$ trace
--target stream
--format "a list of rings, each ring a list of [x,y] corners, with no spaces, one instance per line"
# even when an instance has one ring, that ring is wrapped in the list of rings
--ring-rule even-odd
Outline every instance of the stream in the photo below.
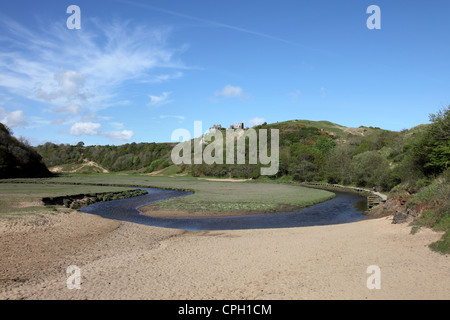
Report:
[[[150,226],[180,229],[190,231],[221,230],[250,229],[279,228],[299,227],[348,223],[368,219],[363,213],[367,208],[367,199],[363,196],[348,192],[334,192],[337,196],[330,200],[305,208],[295,211],[271,213],[254,214],[239,216],[217,217],[204,217],[162,218],[143,215],[137,208],[145,205],[162,200],[190,195],[191,192],[150,188],[138,188],[147,190],[148,194],[131,198],[95,203],[80,209],[81,212],[93,214],[106,218],[137,223]]]

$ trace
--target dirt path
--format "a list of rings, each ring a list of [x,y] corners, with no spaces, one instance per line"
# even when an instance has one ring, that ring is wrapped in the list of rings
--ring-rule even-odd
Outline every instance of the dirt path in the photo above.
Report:
[[[63,167],[61,166],[55,166],[49,169],[52,172],[58,173],[59,172],[64,172],[73,173],[78,172],[83,168],[87,166],[90,166],[95,167],[99,169],[104,173],[109,173],[109,171],[97,163],[93,161],[87,160],[89,159],[84,159],[82,165],[76,169],[68,171],[63,171]]]
[[[342,187],[357,190],[364,190],[378,196],[384,200],[385,202],[387,199],[387,195],[381,193],[370,189],[368,189],[357,187],[352,187],[340,185]]]
[[[312,187],[317,186],[318,189],[321,186],[336,187],[345,189],[362,190],[368,192],[369,192],[380,197],[384,201],[388,200],[387,199],[387,195],[381,193],[373,190],[360,187],[356,187],[341,185],[337,184],[319,183],[302,183],[302,185],[306,186],[310,186]]]

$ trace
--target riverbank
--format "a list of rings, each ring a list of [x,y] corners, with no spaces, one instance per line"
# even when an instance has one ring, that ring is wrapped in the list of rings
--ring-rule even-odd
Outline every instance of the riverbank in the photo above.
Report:
[[[2,250],[0,257],[0,299],[448,299],[450,295],[449,257],[431,251],[426,245],[440,238],[440,233],[425,229],[414,235],[410,235],[410,226],[392,224],[391,218],[374,219],[339,225],[277,229],[194,232],[152,227],[106,219],[93,215],[73,211],[44,217],[47,222],[27,224],[25,220],[0,222],[0,246]],[[69,265],[79,266],[81,274],[81,290],[69,290],[66,283],[68,276],[65,271]],[[378,265],[381,271],[381,289],[369,290],[366,285],[369,265]]]
[[[148,212],[151,210],[158,214],[166,216],[177,216],[181,213],[185,216],[222,216],[237,215],[266,212],[286,211],[305,207],[328,200],[334,197],[334,193],[323,190],[302,187],[297,185],[286,185],[260,182],[256,183],[248,181],[240,182],[202,180],[190,177],[164,177],[140,175],[105,174],[82,175],[78,174],[68,174],[57,177],[41,179],[16,179],[4,181],[0,180],[0,192],[8,193],[12,185],[16,185],[24,189],[34,190],[42,186],[42,189],[52,188],[69,188],[69,186],[101,188],[100,186],[142,187],[185,191],[194,192],[190,196],[174,199],[170,199],[158,202],[157,206],[152,206],[148,209],[144,208],[140,211]]]

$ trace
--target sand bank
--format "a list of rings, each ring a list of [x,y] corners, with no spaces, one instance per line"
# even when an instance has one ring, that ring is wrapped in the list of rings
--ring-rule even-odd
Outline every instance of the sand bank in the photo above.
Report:
[[[126,222],[120,222],[78,212],[45,217],[45,223],[32,222],[30,226],[20,223],[0,222],[0,299],[450,299],[450,257],[433,252],[426,245],[440,238],[440,234],[426,229],[412,236],[408,225],[393,225],[389,217],[340,225],[278,229],[193,232],[144,226]],[[66,269],[70,264],[80,267],[81,289],[68,290]],[[379,266],[381,273],[381,289],[368,289],[366,283],[369,275],[366,271],[371,264]]]

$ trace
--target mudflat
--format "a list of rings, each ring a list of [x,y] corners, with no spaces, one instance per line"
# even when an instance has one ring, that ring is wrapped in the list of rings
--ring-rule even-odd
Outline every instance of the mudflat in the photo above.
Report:
[[[152,227],[106,219],[93,215],[72,211],[73,212],[0,222],[0,299],[450,299],[450,256],[432,252],[426,245],[439,239],[442,234],[423,228],[415,235],[410,234],[410,228],[406,224],[394,225],[389,217],[338,225],[276,229],[188,232],[180,230]],[[80,289],[67,289],[67,270],[69,265],[78,265],[80,272]],[[380,268],[380,289],[369,289],[366,282],[371,275],[366,269],[373,264]]]

